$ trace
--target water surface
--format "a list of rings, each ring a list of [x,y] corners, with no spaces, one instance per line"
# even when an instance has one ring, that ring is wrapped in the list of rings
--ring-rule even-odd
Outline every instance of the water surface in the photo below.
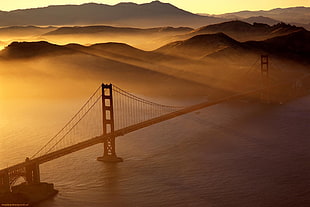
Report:
[[[102,155],[104,147],[100,144],[41,165],[41,177],[43,181],[54,183],[59,192],[57,196],[43,203],[39,206],[55,207],[60,206],[185,206],[299,206],[310,206],[310,128],[310,95],[283,105],[274,106],[234,101],[217,105],[164,122],[117,138],[117,154],[125,160],[121,163],[109,164],[96,161],[96,157]],[[31,155],[69,119],[84,101],[80,99],[63,101],[31,101],[23,103],[11,103],[2,104],[0,108],[0,166],[3,167],[21,161],[27,156]],[[11,104],[18,104],[14,109]]]

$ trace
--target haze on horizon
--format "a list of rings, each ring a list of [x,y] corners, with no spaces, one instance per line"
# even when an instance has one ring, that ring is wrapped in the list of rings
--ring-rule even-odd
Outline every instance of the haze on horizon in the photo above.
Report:
[[[194,0],[190,1],[176,0],[161,0],[161,2],[170,3],[180,8],[193,13],[197,13],[220,14],[240,11],[247,10],[268,10],[276,8],[282,8],[302,6],[309,7],[310,5],[310,1],[306,0],[284,0],[278,1],[262,0],[258,1],[238,0]],[[151,0],[93,0],[49,0],[43,1],[31,0],[23,1],[15,0],[11,0],[2,2],[1,1],[0,10],[5,11],[9,11],[19,9],[43,7],[51,5],[82,4],[91,2],[104,4],[113,5],[123,2],[133,2],[138,4],[147,3],[151,2]]]

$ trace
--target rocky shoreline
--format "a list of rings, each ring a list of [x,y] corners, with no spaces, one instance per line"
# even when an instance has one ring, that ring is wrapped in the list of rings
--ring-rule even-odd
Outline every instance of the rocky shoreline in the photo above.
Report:
[[[32,184],[28,184],[24,183],[12,187],[11,192],[5,192],[0,194],[0,206],[33,206],[39,203],[40,202],[45,200],[54,196],[58,193],[58,190],[54,190],[54,184],[41,182],[42,183]]]

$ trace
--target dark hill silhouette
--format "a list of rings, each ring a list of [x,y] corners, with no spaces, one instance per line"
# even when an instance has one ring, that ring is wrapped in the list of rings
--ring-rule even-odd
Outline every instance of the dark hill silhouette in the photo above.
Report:
[[[239,21],[229,21],[231,22],[226,22],[218,24],[211,25],[204,27],[202,27],[192,32],[192,35],[211,33],[222,32],[239,41],[260,40],[268,39],[269,38],[288,34],[299,31],[304,30],[303,28],[289,25],[287,24],[281,23],[271,26],[264,24],[257,23],[251,24],[245,22]]]
[[[145,51],[135,48],[127,44],[121,43],[115,43],[112,42],[108,43],[100,43],[89,46],[90,49],[94,49],[104,51],[112,51],[119,54],[133,54],[140,55],[145,52]]]
[[[297,32],[284,36],[278,37],[277,37],[266,40],[265,42],[273,45],[277,47],[282,49],[283,48],[294,51],[295,52],[310,52],[310,32],[305,30]]]
[[[223,56],[227,61],[236,62],[236,57],[246,57],[249,55],[254,55],[258,56],[261,54],[269,54],[270,56],[284,60],[288,60],[293,61],[307,65],[310,64],[310,32],[306,30],[295,32],[287,35],[271,38],[264,41],[252,41],[241,43],[241,47],[237,48],[232,47],[228,47],[222,50],[206,56],[206,59],[210,58],[223,60]]]
[[[89,55],[97,56],[107,58],[129,64],[138,66],[142,66],[150,69],[156,71],[162,72],[166,74],[173,74],[176,72],[171,67],[175,68],[182,67],[188,64],[195,64],[197,65],[194,61],[172,55],[159,53],[154,51],[146,51],[138,49],[126,44],[122,43],[108,42],[110,43],[100,43],[89,46],[83,46],[76,44],[71,44],[64,46],[70,48]],[[185,73],[184,74],[184,70],[182,73],[183,77]]]
[[[139,72],[139,77],[147,72],[165,74],[165,77],[176,77],[183,80],[190,81],[194,81],[193,84],[197,85],[205,84],[205,76],[197,76],[197,72],[202,73],[205,63],[184,58],[176,57],[172,55],[163,54],[152,51],[144,51],[122,43],[101,43],[89,46],[85,46],[77,44],[71,44],[60,46],[44,42],[29,42],[17,43],[17,42],[10,45],[0,53],[0,58],[10,61],[21,60],[28,60],[35,61],[34,58],[48,59],[52,62],[55,60],[76,65],[80,69],[79,62],[87,62],[87,66],[83,70],[96,74],[98,71],[92,68],[103,68],[116,76],[121,76],[122,81],[126,81],[126,78],[134,76]],[[192,69],[189,71],[183,69],[187,66]],[[121,71],[128,71],[125,73],[118,73]],[[130,72],[131,74],[126,74]]]
[[[122,43],[100,43],[89,46],[84,46],[77,44],[72,44],[61,46],[43,41],[37,42],[13,42],[1,51],[1,57],[13,59],[24,58],[40,57],[56,55],[80,54],[95,55],[132,64],[136,64],[149,65],[154,63],[173,61],[183,63],[190,60],[186,58],[193,58],[198,59],[204,57],[211,58],[219,58],[232,56],[236,59],[247,54],[253,54],[258,55],[265,53],[273,55],[278,57],[292,59],[306,63],[309,63],[310,49],[310,32],[306,30],[302,30],[292,33],[272,38],[262,41],[250,41],[241,43],[222,33],[198,35],[183,41],[178,41],[167,44],[154,51],[144,51]]]
[[[119,54],[124,55],[122,54],[135,55],[140,55],[148,52],[136,48],[124,43],[110,42],[106,43],[99,43],[88,46],[85,46],[77,44],[70,44],[63,46],[74,50],[78,50],[84,52],[88,52],[92,50],[102,51],[103,52],[105,51],[111,53]]]
[[[186,63],[188,61],[177,57],[154,52],[150,51],[144,51],[123,43],[117,43],[113,42],[105,43],[100,43],[88,46],[84,46],[79,44],[72,44],[62,45],[62,46],[43,41],[39,42],[14,42],[9,45],[4,49],[0,52],[0,57],[8,59],[19,59],[45,57],[49,56],[72,55],[77,54],[81,55],[94,56],[121,62],[128,64],[132,64],[140,66],[142,65],[147,66],[151,68],[154,63],[159,64],[160,61],[164,61],[168,62],[173,61],[177,61]]]
[[[239,46],[239,42],[231,38],[223,33],[217,33],[215,34],[210,34],[198,35],[186,40],[182,41],[178,41],[170,43],[156,50],[157,51],[162,53],[171,54],[194,57],[198,58],[205,55],[210,54],[228,47],[237,47]]]
[[[0,26],[19,25],[81,25],[102,24],[106,24],[128,26],[148,27],[161,26],[186,26],[195,27],[223,21],[223,19],[214,17],[205,17],[188,12],[178,8],[170,4],[157,1],[152,1],[154,2],[144,4],[122,3],[112,6],[108,5],[91,3],[80,5],[73,5],[51,6],[42,8],[26,9],[0,13],[0,17],[1,21]]]
[[[60,45],[54,44],[44,41],[37,42],[13,42],[1,51],[1,57],[6,58],[13,59],[28,58],[32,58],[49,56],[66,55],[77,54],[98,55],[108,57],[108,58],[113,57],[113,59],[126,60],[130,59],[134,59],[143,61],[147,60],[151,62],[158,60],[158,55],[162,59],[171,57],[160,54],[156,54],[153,52],[144,51],[133,47],[124,43],[117,43],[113,42],[105,43],[99,43],[92,45],[88,46],[84,46],[79,44],[74,44]]]
[[[260,16],[252,16],[254,17],[251,17],[247,18],[241,20],[243,21],[251,24],[258,23],[267,24],[271,26],[276,24],[281,23],[281,21],[273,19],[268,17]]]
[[[92,45],[88,46],[84,46],[77,44],[71,44],[65,45],[65,47],[81,52],[85,53],[85,54],[98,56],[108,58],[119,61],[126,62],[131,62],[132,60],[139,61],[145,61],[147,60],[152,61],[154,57],[149,56],[152,53],[145,51],[141,50],[124,43],[109,42],[107,43],[99,43]]]
[[[309,56],[309,32],[305,30],[284,36],[274,38],[263,41],[253,41],[241,43],[222,33],[202,35],[198,35],[183,41],[171,43],[155,51],[144,51],[122,43],[101,43],[89,46],[85,46],[77,44],[70,44],[61,46],[44,42],[15,42],[11,44],[1,52],[1,57],[9,59],[8,64],[13,63],[21,58],[31,60],[26,63],[31,64],[33,60],[30,58],[47,58],[45,62],[66,64],[66,70],[71,71],[72,75],[95,76],[108,78],[113,77],[116,81],[125,82],[129,80],[141,81],[145,84],[151,83],[155,85],[159,83],[160,87],[165,88],[160,84],[170,82],[182,86],[182,91],[185,87],[184,83],[189,87],[199,88],[202,90],[208,89],[210,93],[214,87],[229,91],[236,84],[231,77],[238,77],[241,68],[249,68],[261,54],[268,53],[273,61],[289,57],[289,61],[295,61],[293,67],[289,67],[294,69],[302,63],[310,64],[308,58]],[[51,69],[56,73],[62,72],[57,68]],[[301,47],[302,42],[308,45],[308,46]],[[184,57],[175,57],[175,55],[180,55]],[[244,82],[237,81],[238,85]]]
[[[244,48],[254,51],[254,50],[258,50],[262,51],[267,54],[270,54],[287,59],[301,61],[301,62],[310,63],[310,32],[306,30],[303,30],[286,35],[272,38],[268,39],[264,41],[252,41],[246,42],[242,44]]]
[[[16,60],[31,60],[26,63],[30,64],[37,58],[43,58],[49,62],[54,75],[58,74],[62,75],[62,71],[71,71],[71,76],[79,76],[83,74],[80,78],[91,77],[112,79],[119,82],[139,82],[147,85],[150,84],[158,85],[159,82],[166,85],[157,86],[158,90],[174,85],[178,85],[177,90],[173,89],[165,89],[172,95],[183,90],[185,94],[189,94],[193,93],[192,88],[196,88],[201,92],[206,90],[206,85],[192,78],[193,75],[182,72],[180,76],[178,70],[161,66],[159,68],[159,62],[154,63],[154,59],[149,57],[156,55],[152,52],[143,51],[121,43],[105,43],[88,46],[84,46],[77,44],[70,44],[62,46],[51,44],[47,42],[14,42],[1,52],[0,59],[5,59],[10,64],[14,64]],[[66,67],[60,70],[52,65],[56,63],[66,64]],[[130,57],[136,57],[137,52],[141,55],[136,60]],[[127,54],[126,58],[121,54]],[[161,53],[157,56],[163,56]],[[143,87],[139,90],[143,91]],[[168,60],[172,59],[167,57]]]
[[[229,61],[237,63],[249,56],[254,56],[258,57],[262,54],[269,54],[274,57],[285,59],[289,59],[300,63],[309,64],[310,48],[310,32],[305,29],[295,32],[261,41],[249,41],[241,43],[223,33],[197,35],[183,41],[178,41],[167,44],[154,51],[144,51],[122,43],[100,43],[89,46],[84,46],[77,44],[70,44],[62,46],[45,42],[14,42],[1,51],[1,58],[15,59],[76,54],[99,57],[132,65],[145,67],[155,71],[163,72],[169,74],[169,68],[181,68],[185,65],[195,64],[201,66],[200,60],[208,61],[210,58],[220,62]],[[292,28],[288,25],[284,26],[280,24],[272,28],[278,27],[279,30],[283,30],[286,27],[289,32]],[[269,29],[269,25],[260,25]]]
[[[176,56],[173,54],[170,55],[155,51],[146,51],[136,48],[124,43],[109,42],[107,43],[100,43],[88,46],[83,46],[76,44],[72,44],[66,45],[66,47],[77,50],[81,52],[93,55],[98,55],[114,59],[116,60],[133,64],[137,64],[138,63],[144,65],[148,65],[148,67],[153,66],[149,64],[155,64],[159,65],[162,63],[167,63],[172,62],[173,64],[178,61],[178,64],[183,64],[183,65],[187,64],[189,60]],[[161,64],[164,65],[166,64]]]
[[[289,25],[284,23],[280,23],[272,26],[265,24],[257,23],[251,24],[241,21],[231,21],[222,23],[210,25],[196,29],[186,36],[188,37],[193,36],[200,34],[206,34],[222,32],[235,39],[242,42],[252,40],[263,40],[278,36],[285,35],[295,32],[304,30],[304,28]]]
[[[272,45],[271,49],[276,53],[281,53],[281,52],[285,54],[287,58],[291,59],[292,58],[299,59],[304,62],[310,63],[310,32],[306,30],[305,30],[297,32],[293,33],[292,33],[288,35],[279,37],[272,38],[265,41],[263,41],[269,45]]]
[[[230,21],[222,23],[218,24],[215,24],[199,28],[194,31],[193,32],[193,33],[198,32],[215,32],[220,31],[225,32],[229,31],[242,32],[246,32],[256,29],[251,24],[241,21]]]
[[[139,28],[123,27],[101,26],[76,26],[72,27],[61,27],[53,31],[49,32],[43,35],[72,35],[72,34],[76,35],[87,34],[93,34],[97,33],[106,34],[116,35],[123,34],[129,35],[128,34],[136,35],[139,34],[143,35],[148,34],[171,33],[176,34],[180,33],[184,33],[192,31],[194,29],[187,27],[180,27],[176,28],[172,27],[163,27],[153,28],[143,29]]]
[[[77,53],[77,51],[61,46],[43,41],[38,41],[40,42],[14,42],[7,46],[5,49],[1,51],[1,57],[11,59],[27,58],[40,57],[55,55],[65,55],[70,54]]]

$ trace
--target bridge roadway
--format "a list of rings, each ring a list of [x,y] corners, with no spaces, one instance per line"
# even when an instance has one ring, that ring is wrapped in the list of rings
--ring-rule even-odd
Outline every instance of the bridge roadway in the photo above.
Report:
[[[11,172],[25,168],[27,166],[34,164],[41,164],[58,158],[66,155],[89,147],[104,142],[104,140],[110,137],[115,137],[122,136],[129,133],[152,125],[158,123],[180,116],[191,112],[205,108],[211,106],[233,99],[240,98],[244,96],[259,92],[265,89],[266,88],[260,89],[234,95],[220,99],[216,101],[205,102],[178,110],[159,117],[154,118],[140,123],[136,124],[117,130],[112,133],[103,136],[99,136],[91,138],[87,140],[59,150],[34,158],[28,161],[25,161],[15,165],[8,167],[4,169],[0,170],[0,175],[4,173]]]

